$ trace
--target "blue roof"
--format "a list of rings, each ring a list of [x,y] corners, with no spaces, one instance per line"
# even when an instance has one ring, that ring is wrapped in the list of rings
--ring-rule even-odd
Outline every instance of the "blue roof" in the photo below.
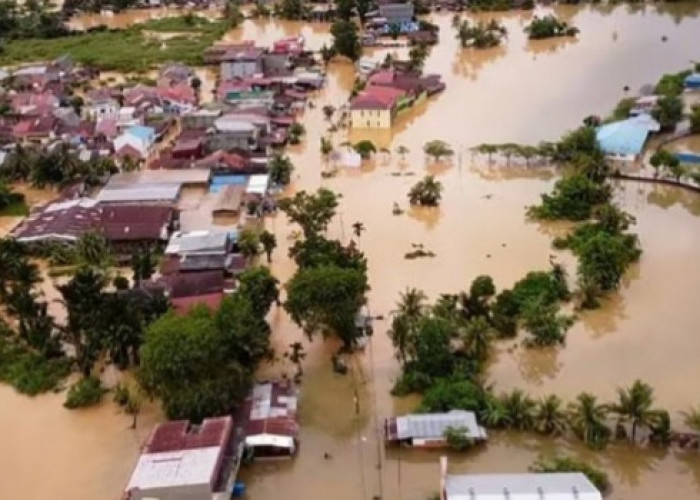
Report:
[[[126,131],[127,133],[135,136],[145,141],[151,141],[155,136],[155,129],[151,127],[145,126],[136,125],[136,126],[129,127]]]
[[[249,175],[231,174],[220,174],[212,176],[210,183],[209,192],[212,193],[217,193],[221,190],[226,186],[231,185],[247,185],[249,179]]]
[[[685,78],[684,83],[685,87],[690,88],[700,88],[700,73],[694,73],[690,75],[689,75]]]
[[[627,156],[635,156],[641,153],[649,133],[652,130],[658,130],[658,123],[654,122],[648,115],[638,115],[640,116],[607,124],[598,128],[596,132],[596,138],[599,146],[605,154]]]

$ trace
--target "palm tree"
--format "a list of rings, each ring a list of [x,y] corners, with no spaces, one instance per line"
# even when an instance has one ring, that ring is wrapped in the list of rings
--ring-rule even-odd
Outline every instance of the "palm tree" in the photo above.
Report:
[[[437,206],[441,198],[442,186],[440,182],[435,180],[433,176],[427,176],[422,180],[420,181],[412,187],[408,195],[410,203],[413,205],[432,206]]]
[[[579,438],[587,445],[592,448],[603,448],[609,439],[611,433],[605,422],[608,412],[607,406],[597,403],[596,397],[589,393],[585,392],[578,395],[576,401],[570,404],[568,409],[569,423],[570,427]]]
[[[493,337],[491,327],[487,320],[483,317],[476,317],[471,319],[466,323],[463,335],[462,337],[464,341],[468,355],[479,361],[483,361],[487,358],[491,345],[491,341]]]
[[[76,251],[82,263],[91,266],[99,267],[105,265],[110,259],[110,251],[106,240],[103,236],[96,232],[90,231],[81,236],[76,245]]]
[[[352,224],[352,226],[354,235],[358,238],[358,241],[360,239],[361,235],[365,230],[366,229],[363,223],[359,221],[358,221]]]
[[[557,395],[549,395],[538,402],[536,414],[535,413],[536,428],[539,432],[550,435],[560,435],[565,432],[567,424],[566,414],[563,408],[562,400]]]
[[[700,407],[696,408],[691,408],[687,411],[681,412],[684,418],[684,422],[686,426],[687,426],[695,431],[700,432]]]
[[[652,428],[658,420],[659,412],[652,408],[654,400],[653,393],[653,389],[647,384],[639,380],[635,380],[632,386],[626,389],[618,388],[618,402],[610,407],[610,411],[618,415],[618,425],[624,422],[631,422],[631,433],[630,438],[633,443],[636,442],[636,430],[641,426],[648,428]]]
[[[18,143],[15,147],[13,151],[6,160],[5,168],[4,168],[10,178],[14,180],[24,180],[28,179],[36,158],[32,151]]]
[[[516,389],[512,393],[502,396],[501,399],[505,412],[508,416],[509,426],[515,429],[523,431],[533,429],[535,422],[534,418],[535,414],[536,403],[520,389]]]
[[[400,297],[395,314],[415,320],[420,318],[425,313],[427,297],[423,291],[415,288],[409,288],[402,292],[401,291]]]
[[[274,234],[264,229],[259,236],[259,240],[262,245],[267,258],[268,263],[271,263],[271,256],[272,252],[277,245],[276,238]]]
[[[331,154],[333,150],[333,145],[330,139],[321,136],[320,141],[320,151],[325,160]]]

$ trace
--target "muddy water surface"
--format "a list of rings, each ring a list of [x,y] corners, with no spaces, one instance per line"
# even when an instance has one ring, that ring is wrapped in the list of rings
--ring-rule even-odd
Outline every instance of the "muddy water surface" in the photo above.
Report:
[[[367,229],[358,243],[369,259],[372,314],[389,314],[401,290],[414,285],[430,295],[461,290],[478,274],[492,274],[498,286],[509,286],[531,269],[547,269],[550,253],[574,273],[572,258],[551,250],[551,238],[562,229],[525,221],[523,209],[552,185],[552,173],[490,167],[470,154],[467,148],[481,142],[554,140],[590,113],[606,114],[623,95],[623,86],[635,89],[656,80],[661,73],[680,70],[700,54],[700,20],[681,16],[684,9],[660,14],[652,7],[644,9],[560,9],[558,14],[581,29],[578,39],[528,43],[521,31],[531,14],[501,15],[511,35],[505,47],[481,52],[459,49],[447,15],[435,16],[443,39],[426,61],[426,71],[442,73],[449,89],[405,117],[391,132],[353,132],[352,141],[367,137],[392,151],[400,144],[411,149],[403,163],[394,153],[324,181],[318,143],[329,127],[320,110],[324,104],[343,105],[353,84],[352,66],[336,62],[329,67],[329,84],[303,118],[308,132],[305,143],[289,150],[297,169],[290,191],[326,186],[342,194],[341,207],[328,235],[350,241],[352,222],[362,221]],[[674,413],[700,401],[693,383],[700,373],[694,354],[700,350],[700,318],[693,310],[698,298],[700,232],[695,230],[698,201],[685,193],[626,183],[617,194],[621,203],[639,219],[637,227],[645,253],[639,265],[630,272],[622,291],[600,311],[584,315],[571,331],[565,349],[529,352],[509,344],[500,345],[488,375],[499,390],[522,387],[535,394],[555,392],[567,400],[585,388],[605,398],[613,395],[615,388],[641,376],[656,388],[659,402]],[[351,375],[342,377],[331,374],[329,358],[337,345],[318,341],[307,345],[301,407],[301,451],[293,462],[254,465],[243,472],[250,498],[264,500],[280,498],[356,500],[381,495],[387,499],[421,499],[438,489],[438,454],[385,451],[376,438],[382,417],[411,410],[418,400],[390,398],[389,391],[398,373],[384,322],[379,321],[370,347],[352,360]],[[44,486],[75,499],[116,498],[127,480],[137,446],[126,430],[128,422],[108,407],[80,414],[63,412],[58,396],[31,400],[0,390],[0,419],[25,439],[0,455],[9,479],[0,482],[0,497],[40,498]],[[696,498],[700,493],[700,458],[675,452],[631,451],[622,445],[598,454],[527,436],[495,433],[487,448],[451,458],[454,471],[523,471],[541,453],[568,451],[586,457],[606,469],[614,480],[614,499]],[[330,41],[325,26],[247,20],[242,27],[226,36],[228,40],[254,39],[263,46],[284,35],[303,34],[312,49]],[[407,207],[406,192],[426,172],[434,173],[445,186],[443,205],[436,209],[417,210]],[[293,230],[281,215],[266,222],[281,245],[274,255],[273,270],[283,282],[294,273],[285,251]],[[279,309],[271,311],[275,348],[280,352],[303,335]],[[438,138],[450,142],[459,153],[450,164],[428,165],[420,150],[425,141]],[[71,443],[68,451],[52,451],[51,475],[36,485],[36,456],[48,461],[46,450],[63,450],[64,443]],[[436,258],[410,261],[402,259],[415,243],[435,252]],[[281,361],[263,370],[265,376],[293,370]],[[394,201],[407,211],[399,217],[391,214]],[[337,147],[348,138],[342,132],[331,136]],[[53,433],[45,433],[42,419],[51,417]],[[388,50],[378,50],[373,56],[382,59]]]

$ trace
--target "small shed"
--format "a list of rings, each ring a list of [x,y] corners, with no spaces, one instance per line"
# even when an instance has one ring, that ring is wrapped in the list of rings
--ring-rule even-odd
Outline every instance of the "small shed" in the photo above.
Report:
[[[235,216],[239,215],[245,199],[246,189],[243,185],[230,184],[223,187],[218,193],[216,201],[212,212],[214,216],[221,215],[231,215]]]
[[[387,442],[399,443],[414,447],[422,447],[427,448],[442,447],[446,446],[445,431],[449,428],[463,430],[464,436],[477,442],[484,441],[488,438],[485,429],[478,425],[475,413],[461,410],[453,410],[446,413],[420,414],[413,414],[385,419],[385,435]]]

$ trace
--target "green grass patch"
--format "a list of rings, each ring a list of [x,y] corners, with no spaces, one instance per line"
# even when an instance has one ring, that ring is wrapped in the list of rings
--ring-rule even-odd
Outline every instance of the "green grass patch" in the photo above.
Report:
[[[103,70],[127,72],[145,71],[155,66],[171,61],[178,61],[190,65],[203,65],[203,51],[224,35],[228,28],[224,21],[210,21],[198,18],[191,24],[187,24],[182,16],[151,21],[118,31],[99,31],[49,39],[27,39],[11,41],[4,45],[5,50],[0,56],[0,64],[14,64],[24,62],[51,60],[67,53],[78,62]],[[182,32],[188,33],[166,40],[158,40],[147,36],[143,31]]]
[[[21,394],[34,395],[56,389],[71,371],[71,362],[65,358],[46,359],[42,356],[33,352],[10,337],[0,334],[0,381],[10,384]]]
[[[27,216],[29,213],[29,208],[25,201],[23,200],[8,205],[0,210],[0,216]]]

